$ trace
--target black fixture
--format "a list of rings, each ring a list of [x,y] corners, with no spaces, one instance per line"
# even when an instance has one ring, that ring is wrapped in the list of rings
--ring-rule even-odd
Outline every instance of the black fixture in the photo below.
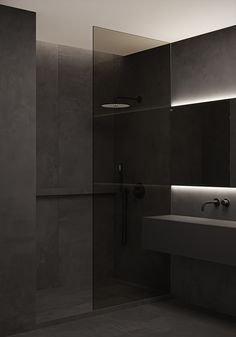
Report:
[[[122,206],[121,204],[122,210],[122,224],[121,241],[123,246],[125,246],[127,243],[127,227],[128,207],[128,199],[129,191],[128,187],[125,187],[124,184],[124,164],[122,163],[118,163],[117,168],[119,179],[119,189],[121,194]]]
[[[138,199],[140,199],[144,198],[145,194],[145,188],[143,184],[142,183],[138,183],[134,186],[133,193],[134,197]]]
[[[226,198],[225,198],[221,200],[221,205],[227,208],[230,206],[230,200]]]
[[[220,205],[220,200],[218,198],[214,198],[214,200],[210,201],[208,201],[202,204],[201,209],[202,213],[205,209],[205,206],[209,204],[213,204],[215,207],[219,207]]]

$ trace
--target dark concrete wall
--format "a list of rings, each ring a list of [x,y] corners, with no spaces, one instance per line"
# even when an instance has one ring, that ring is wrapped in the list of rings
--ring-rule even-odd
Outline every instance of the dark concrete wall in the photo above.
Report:
[[[171,264],[171,288],[173,295],[185,302],[201,306],[216,311],[232,315],[236,315],[236,285],[235,281],[236,277],[236,268],[220,264],[181,257],[173,256]],[[172,188],[171,201],[171,213],[181,215],[213,218],[217,219],[236,220],[236,189],[214,188],[201,189],[199,188],[186,188],[176,187]],[[221,198],[228,198],[231,202],[231,207],[227,209],[217,209],[209,205],[204,213],[201,212],[201,204],[216,197]]]
[[[2,336],[30,328],[34,325],[35,285],[36,270],[35,265],[36,260],[35,249],[35,163],[35,123],[36,105],[35,96],[36,90],[35,72],[36,68],[35,45],[35,13],[28,12],[0,5],[0,43],[1,47],[0,58],[0,153],[1,160],[0,171],[0,211],[1,217],[0,234],[0,335]]]
[[[171,116],[171,184],[175,185],[206,186],[230,186],[230,146],[234,144],[230,140],[230,100],[223,100],[212,102],[186,105],[173,108]],[[234,155],[231,150],[231,155],[233,160]],[[231,112],[231,117],[234,115]],[[233,125],[231,129],[233,132]]]
[[[230,99],[230,186],[236,186],[236,99],[232,99],[231,101]]]
[[[236,26],[228,28],[177,42],[172,44],[172,71],[171,75],[172,81],[172,95],[171,99],[173,105],[179,105],[185,103],[189,103],[214,100],[224,97],[234,97],[236,94],[235,80],[236,74],[235,62],[236,54],[235,37],[236,31]]]
[[[236,268],[234,267],[198,260],[181,257],[177,256],[173,256],[171,262],[171,286],[172,294],[186,304],[193,304],[216,312],[228,314],[236,317]]]
[[[112,186],[114,175],[114,117],[106,115],[113,112],[113,110],[101,108],[101,104],[112,103],[119,84],[120,68],[121,57],[116,55],[108,54],[102,52],[94,51],[93,69],[94,73],[93,80],[93,111],[94,115],[93,124],[93,172],[94,190],[95,194],[93,200],[93,255],[94,305],[96,306],[96,298],[100,296],[100,286],[106,283],[113,276],[114,266],[114,205],[113,186]]]
[[[114,155],[115,163],[123,163],[124,169],[124,181],[129,191],[128,197],[127,234],[127,243],[124,247],[121,242],[122,214],[122,202],[118,192],[115,204],[116,217],[115,222],[115,271],[116,277],[126,281],[151,288],[163,293],[169,292],[169,257],[165,254],[143,251],[142,246],[142,218],[146,215],[170,213],[170,195],[169,191],[170,177],[170,65],[169,45],[126,56],[121,60],[121,75],[119,91],[122,95],[133,96],[142,95],[142,103],[135,103],[125,112],[114,117]],[[143,199],[136,199],[133,192],[136,183],[143,183],[146,193]],[[115,171],[115,182],[119,181],[117,173]]]
[[[172,104],[192,103],[207,100],[219,99],[225,97],[234,97],[236,93],[235,59],[236,53],[235,43],[236,27],[234,26],[229,28],[192,38],[172,44]],[[172,257],[171,272],[171,286],[173,294],[186,302],[199,305],[209,309],[234,315],[236,314],[235,297],[236,289],[235,284],[236,270],[232,267],[180,257]],[[235,189],[197,189],[192,188],[186,189],[180,187],[172,190],[172,198],[171,213],[183,215],[235,220],[236,216],[235,212],[236,194]],[[230,125],[222,121],[224,131],[230,127],[230,184],[234,187],[235,181],[235,148],[234,133],[235,118],[234,114],[235,102],[233,100],[225,104],[230,104]],[[200,209],[202,203],[217,197],[222,198],[226,197],[231,200],[232,205],[229,209],[225,210],[208,207],[203,215]],[[229,156],[229,150],[216,152],[218,151],[205,151],[205,162],[209,161],[211,155],[216,167],[222,166],[221,172],[225,171],[223,164],[223,159],[225,155]],[[215,130],[211,130],[208,135],[211,135],[211,142],[207,144],[212,149],[212,144],[216,145],[216,137]],[[214,185],[217,180],[215,174],[218,170],[212,170],[211,183],[206,185]],[[224,110],[222,101],[220,111]],[[178,108],[173,110],[178,112]],[[225,177],[223,181],[225,187]],[[195,185],[190,181],[190,185]],[[220,135],[222,136],[222,129]]]
[[[121,95],[133,96],[142,95],[142,103],[137,105],[137,108],[146,108],[147,110],[151,107],[169,107],[170,105],[170,53],[170,45],[166,45],[161,47],[155,48],[126,56],[122,60],[121,64],[122,68],[119,91]]]
[[[60,46],[38,41],[37,46],[37,196],[37,252],[38,260],[37,289],[44,289],[58,287],[77,288],[90,294],[87,298],[89,302],[86,310],[92,307],[92,176],[92,55],[90,51],[64,46]]]
[[[170,202],[170,195],[168,186],[159,186],[169,184],[169,145],[170,139],[169,124],[170,84],[170,64],[169,45],[124,57],[96,52],[94,59],[94,169],[95,192],[97,188],[96,183],[100,184],[100,190],[107,194],[102,197],[97,195],[94,200],[94,294],[99,296],[99,285],[108,283],[111,278],[145,287],[157,290],[161,293],[169,291],[169,257],[164,254],[144,252],[141,245],[141,234],[142,217],[146,215],[169,212]],[[129,190],[128,201],[128,214],[127,245],[123,246],[121,242],[122,215],[121,194],[113,184],[119,182],[116,169],[119,162],[124,163],[124,181]],[[126,101],[132,105],[127,109],[117,110],[101,108],[101,104],[112,103],[115,96],[136,96],[141,95],[143,99],[141,103]],[[133,190],[137,182],[142,182],[145,186],[146,190],[145,199],[137,200],[133,195]],[[121,292],[124,301],[130,301],[129,294]],[[107,191],[114,194],[108,195]]]

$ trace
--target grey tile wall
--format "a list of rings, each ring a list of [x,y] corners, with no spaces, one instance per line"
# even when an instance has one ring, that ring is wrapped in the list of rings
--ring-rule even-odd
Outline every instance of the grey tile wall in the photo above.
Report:
[[[36,60],[35,54],[36,50],[35,41],[35,14],[30,12],[20,10],[0,5],[0,20],[1,24],[0,37],[1,52],[0,57],[0,144],[0,155],[1,159],[0,174],[0,211],[1,217],[0,230],[1,234],[0,241],[0,335],[2,336],[32,327],[34,323],[36,261],[35,246],[35,208],[36,160],[35,156],[36,136],[35,124],[36,112],[36,90],[35,86]]]

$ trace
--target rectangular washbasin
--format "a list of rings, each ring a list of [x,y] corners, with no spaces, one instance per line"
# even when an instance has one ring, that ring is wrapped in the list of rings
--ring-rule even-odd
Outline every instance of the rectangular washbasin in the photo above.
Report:
[[[236,266],[236,221],[220,220],[205,218],[176,215],[170,215],[152,216],[143,218],[143,248],[145,249],[177,255],[214,262]]]

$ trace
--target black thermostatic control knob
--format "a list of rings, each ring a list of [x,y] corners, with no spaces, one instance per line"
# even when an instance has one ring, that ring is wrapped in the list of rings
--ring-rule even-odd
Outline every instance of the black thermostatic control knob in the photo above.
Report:
[[[141,183],[137,183],[134,187],[133,192],[133,196],[134,194],[135,198],[140,199],[144,198],[145,194],[145,188],[143,184]]]
[[[221,205],[225,207],[229,207],[230,205],[230,200],[226,198],[221,200]]]

